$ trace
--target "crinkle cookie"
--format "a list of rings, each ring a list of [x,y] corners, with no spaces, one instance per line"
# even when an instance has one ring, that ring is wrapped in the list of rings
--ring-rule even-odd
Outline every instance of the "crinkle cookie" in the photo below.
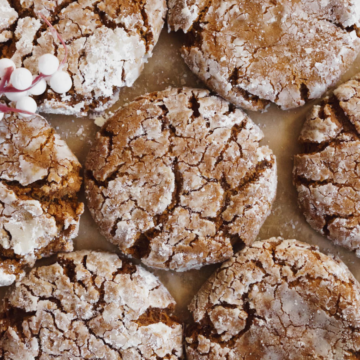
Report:
[[[69,251],[73,249],[72,239],[77,236],[80,217],[83,211],[83,204],[78,202],[76,193],[80,190],[82,179],[79,174],[81,166],[66,144],[49,125],[45,119],[39,116],[33,116],[29,118],[21,118],[15,115],[6,115],[0,123],[0,286],[6,286],[21,278],[24,266],[33,266],[36,259],[51,255],[60,251]]]
[[[174,360],[182,358],[183,327],[173,315],[175,301],[156,277],[142,268],[122,260],[115,254],[90,251],[79,251],[68,254],[59,254],[55,264],[33,269],[16,287],[5,300],[5,304],[0,314],[0,358],[17,360],[32,359],[92,359],[121,360]]]
[[[65,70],[70,73],[73,81],[73,87],[67,94],[59,95],[48,88],[44,95],[37,97],[41,112],[50,113],[85,115],[89,112],[101,112],[115,102],[120,88],[126,86],[131,86],[138,77],[158,40],[166,16],[167,6],[165,0],[124,1],[106,0],[21,0],[0,0],[0,57],[12,58],[17,67],[23,66],[29,69],[33,74],[37,74],[37,58],[46,53],[55,54],[61,62],[64,56],[64,49],[58,40],[53,37],[49,28],[38,18],[37,13],[42,13],[54,26],[65,42],[69,50],[69,55]]]
[[[189,308],[193,315],[194,323],[187,328],[186,347],[188,360],[302,360],[306,359],[329,360],[359,360],[360,346],[360,285],[345,265],[340,261],[322,254],[316,247],[294,240],[284,240],[276,237],[269,240],[256,242],[251,246],[238,253],[221,267],[203,286],[193,300]]]
[[[308,116],[303,128],[299,139],[303,146],[305,152],[296,156],[294,162],[294,182],[298,192],[299,204],[309,224],[316,230],[330,239],[336,244],[356,252],[360,257],[360,170],[359,166],[360,158],[360,74],[336,89],[333,96],[324,100],[321,105],[314,106]]]
[[[184,88],[167,90],[145,95],[123,108],[108,120],[96,137],[95,143],[88,155],[86,163],[85,189],[90,211],[104,236],[119,247],[123,253],[141,259],[147,266],[182,271],[224,261],[232,256],[234,243],[240,241],[248,245],[254,241],[263,223],[269,214],[275,197],[277,180],[275,157],[269,147],[258,145],[264,136],[261,131],[244,112],[205,90]]]
[[[251,110],[263,110],[271,101],[284,109],[296,108],[304,104],[307,100],[321,97],[327,88],[335,83],[355,59],[360,49],[360,2],[356,0],[235,0],[228,1],[212,0],[169,0],[169,10],[168,21],[170,29],[176,31],[181,30],[187,34],[187,39],[182,49],[182,54],[190,69],[202,79],[209,87],[234,104]]]

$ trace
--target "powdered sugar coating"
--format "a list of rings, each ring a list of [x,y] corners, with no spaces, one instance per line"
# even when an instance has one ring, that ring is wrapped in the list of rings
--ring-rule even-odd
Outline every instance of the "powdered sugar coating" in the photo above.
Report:
[[[0,5],[6,8],[7,17],[0,20],[0,57],[11,57],[18,67],[24,66],[36,75],[38,71],[37,65],[39,57],[45,53],[56,54],[60,61],[64,58],[64,50],[58,39],[54,39],[50,30],[44,26],[35,14],[39,12],[46,16],[63,38],[69,50],[69,56],[64,70],[70,73],[74,87],[64,95],[55,93],[48,87],[46,94],[39,97],[40,111],[50,113],[85,115],[89,112],[101,112],[110,106],[116,99],[119,88],[132,85],[139,75],[148,58],[152,56],[152,52],[163,26],[167,8],[165,0],[148,0],[141,2],[106,0],[52,1],[28,0],[20,2],[20,8],[11,0],[1,0]]]
[[[273,238],[268,240],[256,242],[250,247],[244,249],[223,265],[204,285],[189,306],[196,324],[189,327],[186,342],[188,360],[204,360],[208,359],[225,360],[255,360],[275,359],[279,360],[322,359],[332,360],[349,359],[356,359],[360,346],[359,340],[360,310],[360,285],[342,262],[321,253],[316,247],[294,240],[284,240],[280,238]]]
[[[12,274],[11,274],[7,272],[3,269],[0,268],[0,285],[1,287],[5,286],[9,286],[14,283],[16,279],[16,275]]]
[[[50,255],[56,252],[72,250],[72,239],[77,236],[80,216],[83,211],[83,203],[78,203],[76,194],[80,190],[81,180],[79,173],[81,165],[62,139],[57,135],[44,118],[35,115],[29,118],[21,118],[16,115],[6,115],[0,123],[0,270],[0,285],[4,283],[8,285],[10,276],[12,280],[22,277],[22,268],[28,265],[32,266],[37,258]]]
[[[241,241],[248,245],[254,241],[263,223],[269,214],[275,197],[277,180],[275,157],[269,147],[258,145],[263,137],[261,130],[241,111],[205,90],[171,88],[164,91],[145,95],[122,109],[107,121],[99,133],[86,161],[86,173],[85,188],[90,211],[105,237],[118,246],[126,254],[141,258],[144,263],[153,267],[181,271],[223,261],[233,254],[232,242]]]
[[[0,15],[1,13],[0,20],[0,43],[8,41],[12,36],[11,31],[7,30],[16,20],[17,18],[17,14],[15,10],[10,5],[7,0],[0,0]]]
[[[358,28],[360,21],[360,8],[358,0],[265,0],[235,0],[231,1],[209,0],[170,0],[168,20],[170,29],[177,31],[181,29],[188,34],[188,40],[182,49],[183,56],[190,69],[202,79],[209,87],[218,92],[221,96],[239,106],[252,110],[263,110],[269,102],[274,102],[283,109],[289,109],[301,106],[309,99],[319,98],[329,86],[333,85],[355,59],[360,49],[360,32]]]
[[[360,197],[360,175],[358,167],[360,148],[359,127],[360,121],[360,87],[359,76],[356,77],[337,88],[331,98],[325,99],[322,104],[313,108],[305,123],[300,136],[300,141],[306,145],[307,153],[296,155],[294,167],[294,181],[298,191],[299,201],[300,206],[305,215],[307,220],[312,227],[338,244],[360,255],[360,210],[358,204]]]
[[[43,210],[39,201],[35,200],[22,200],[18,198],[14,192],[6,188],[5,184],[0,184],[0,197],[3,203],[2,206],[2,236],[0,239],[0,246],[4,249],[13,249],[14,254],[25,256],[30,254],[34,254],[35,249],[46,246],[57,234],[56,222],[53,217],[47,215]]]
[[[182,327],[172,314],[176,302],[157,278],[142,268],[123,261],[115,254],[87,251],[79,251],[67,255],[61,254],[55,264],[34,269],[20,282],[8,297],[0,321],[0,357],[7,359],[40,359],[49,358],[140,360],[164,359],[173,360],[182,358]]]

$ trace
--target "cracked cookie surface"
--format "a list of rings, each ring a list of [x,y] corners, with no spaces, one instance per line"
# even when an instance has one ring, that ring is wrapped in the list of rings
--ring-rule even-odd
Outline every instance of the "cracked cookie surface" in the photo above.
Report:
[[[82,181],[80,174],[81,165],[65,143],[49,125],[45,119],[39,116],[33,116],[29,118],[21,118],[16,115],[6,115],[0,123],[0,286],[6,286],[23,277],[23,268],[27,266],[33,266],[36,259],[62,251],[69,251],[73,249],[72,239],[77,236],[80,217],[83,211],[83,204],[78,202],[77,193],[80,189]]]
[[[230,1],[210,0],[170,0],[168,19],[170,29],[176,31],[181,30],[187,34],[187,39],[182,49],[182,54],[186,63],[209,87],[234,104],[251,110],[264,110],[271,101],[284,109],[291,109],[302,105],[309,99],[319,98],[329,86],[333,85],[355,59],[360,49],[360,3],[356,0],[234,0]]]
[[[189,308],[194,318],[194,324],[190,325],[186,332],[186,349],[189,360],[263,360],[267,359],[288,360],[319,359],[335,360],[348,359],[359,359],[360,341],[360,286],[343,262],[320,253],[316,247],[294,240],[284,240],[280,238],[273,238],[265,241],[258,241],[238,253],[221,267],[203,286],[192,301]]]
[[[146,265],[158,268],[182,271],[224,261],[233,255],[233,243],[241,241],[247,245],[254,241],[263,223],[269,214],[275,197],[277,180],[275,157],[269,147],[258,145],[263,137],[261,130],[240,110],[205,90],[185,88],[167,90],[143,96],[122,109],[109,119],[98,134],[86,162],[85,189],[90,211],[104,236],[119,247],[123,253],[141,259]]]
[[[175,301],[166,289],[156,277],[142,268],[121,259],[115,254],[91,251],[79,251],[68,254],[59,254],[55,264],[34,269],[22,281],[17,283],[15,288],[7,297],[1,313],[0,326],[0,359],[65,359],[148,360],[159,359],[174,360],[182,358],[182,349],[183,331],[182,326],[173,315]]]
[[[67,93],[62,95],[54,93],[49,87],[44,94],[36,98],[40,106],[39,111],[44,112],[66,114],[85,115],[89,112],[102,112],[116,101],[119,88],[132,85],[139,75],[148,58],[152,56],[153,49],[156,44],[163,26],[167,8],[165,0],[146,0],[140,1],[120,0],[51,0],[47,1],[37,0],[0,0],[0,57],[11,58],[18,67],[23,66],[29,69],[33,74],[37,74],[37,58],[46,53],[55,54],[61,62],[65,53],[62,45],[52,36],[51,31],[35,14],[42,13],[54,26],[65,42],[69,50],[68,60],[64,68],[72,77],[74,87]]]
[[[360,174],[359,170],[360,154],[360,74],[336,89],[333,96],[327,98],[319,105],[313,107],[306,120],[299,139],[304,146],[305,152],[294,157],[294,183],[297,189],[299,204],[309,224],[316,230],[326,236],[336,244],[355,252],[360,257]]]

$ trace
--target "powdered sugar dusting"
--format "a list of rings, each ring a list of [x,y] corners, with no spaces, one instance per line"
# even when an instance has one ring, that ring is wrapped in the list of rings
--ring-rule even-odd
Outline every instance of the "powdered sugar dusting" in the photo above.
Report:
[[[0,285],[1,287],[5,286],[9,286],[15,282],[16,278],[17,277],[13,274],[9,274],[7,273],[2,269],[0,269]]]
[[[30,262],[34,256],[34,249],[41,247],[45,247],[57,234],[56,222],[54,218],[44,213],[41,207],[41,203],[35,200],[22,200],[17,197],[13,191],[7,189],[5,185],[0,184],[1,212],[2,216],[0,222],[2,229],[2,235],[0,242],[2,248],[13,250],[15,254],[29,257]]]
[[[1,15],[0,20],[0,43],[2,42],[1,39],[1,34],[2,36],[3,34],[5,42],[8,38],[8,34],[5,30],[15,22],[18,17],[18,15],[16,11],[12,8],[7,0],[0,0],[0,11]]]
[[[94,34],[87,39],[84,49],[85,55],[79,64],[79,68],[84,80],[81,91],[85,94],[91,94],[93,91],[96,97],[102,96],[107,97],[113,95],[113,87],[131,86],[139,75],[144,63],[146,50],[145,43],[138,34],[130,35],[122,28],[118,28],[114,30],[105,27],[101,27],[95,30]]]

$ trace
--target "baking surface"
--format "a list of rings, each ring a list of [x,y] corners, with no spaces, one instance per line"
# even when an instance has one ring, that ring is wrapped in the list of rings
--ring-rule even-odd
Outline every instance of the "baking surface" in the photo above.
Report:
[[[260,126],[265,135],[262,144],[269,145],[276,155],[278,164],[278,182],[277,197],[271,214],[260,231],[258,239],[265,239],[275,236],[281,236],[288,239],[292,238],[319,246],[322,252],[338,256],[344,261],[356,278],[360,281],[360,259],[348,251],[339,247],[333,246],[331,242],[310,228],[298,207],[296,191],[292,184],[293,155],[300,151],[297,141],[306,113],[317,102],[313,102],[299,109],[290,111],[282,111],[273,105],[264,114],[248,112],[253,121]],[[195,87],[205,87],[202,83],[192,74],[183,61],[179,52],[182,40],[181,34],[170,34],[164,29],[154,52],[154,56],[150,59],[143,72],[132,88],[125,88],[121,90],[119,102],[110,110],[114,111],[122,105],[131,101],[137,97],[149,92],[162,90],[169,86],[178,87],[184,86]],[[174,297],[178,305],[178,314],[185,321],[188,317],[187,306],[192,298],[206,279],[220,265],[204,267],[200,270],[196,270],[179,273],[149,269],[158,276]],[[92,140],[99,129],[95,124],[93,119],[61,116],[47,115],[46,118],[67,143],[83,165]],[[79,235],[74,241],[75,249],[99,249],[118,252],[116,247],[107,242],[100,234],[87,209],[81,219]],[[360,71],[360,55],[356,62],[340,82],[343,82]],[[37,264],[45,264],[52,261],[52,258],[42,260]],[[82,188],[80,199],[84,201],[84,192]],[[1,297],[7,289],[3,287],[0,291]]]

